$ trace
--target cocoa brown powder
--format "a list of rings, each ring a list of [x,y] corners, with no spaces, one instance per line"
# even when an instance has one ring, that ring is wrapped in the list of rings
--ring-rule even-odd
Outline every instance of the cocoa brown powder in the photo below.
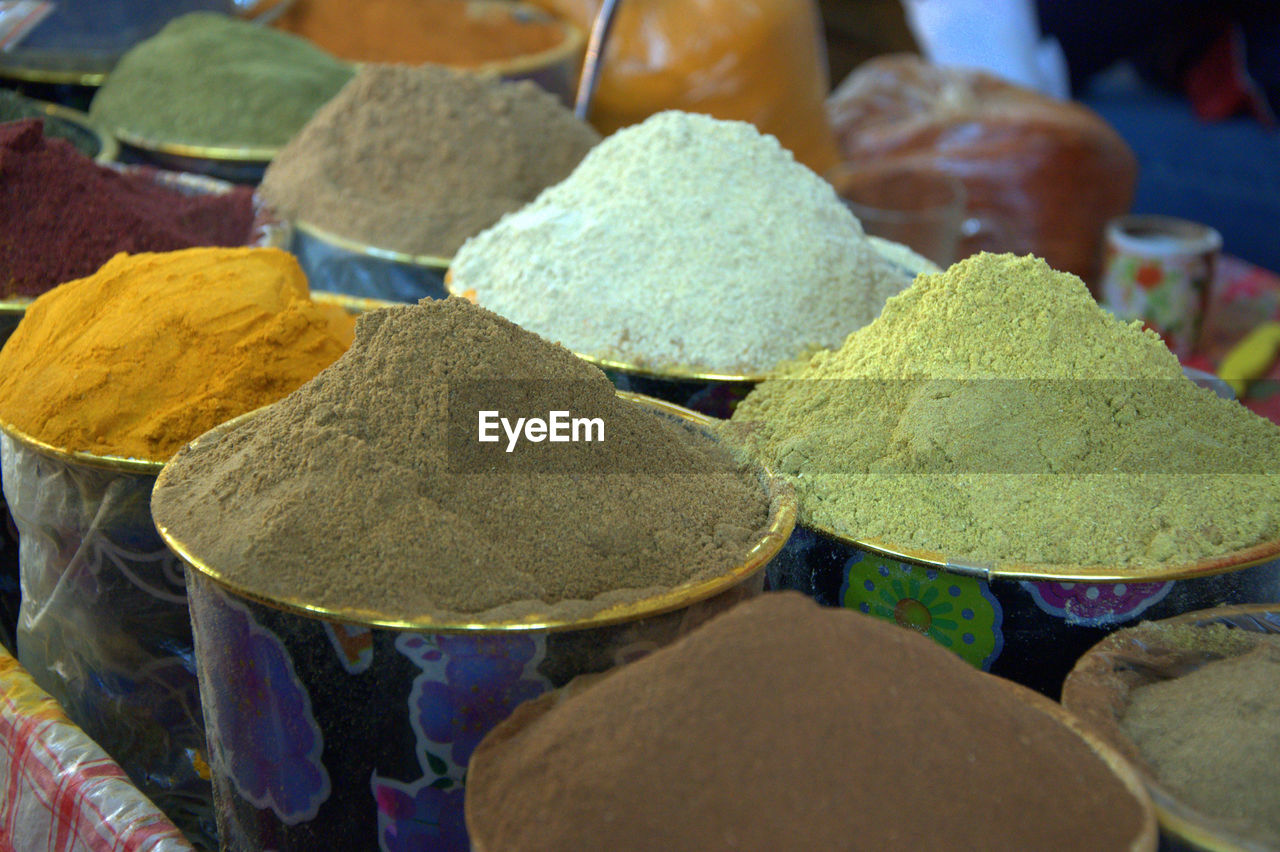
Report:
[[[758,480],[704,435],[617,396],[605,375],[566,350],[463,300],[451,299],[372,312],[359,318],[353,348],[317,378],[224,436],[178,452],[153,495],[155,520],[235,585],[259,595],[396,621],[433,617],[491,620],[540,614],[569,618],[688,581],[717,575],[743,562],[767,523],[768,501]],[[603,442],[522,443],[508,454],[506,442],[477,442],[478,411],[485,408],[522,416],[559,410],[603,421]]]
[[[1128,850],[1144,829],[1144,807],[1079,736],[1030,701],[1047,702],[1016,685],[977,671],[923,636],[851,611],[821,608],[798,593],[773,593],[740,605],[672,645],[582,688],[524,705],[482,742],[472,759],[466,801],[468,827],[478,850],[509,852],[603,848],[614,850],[690,850],[979,849]]]

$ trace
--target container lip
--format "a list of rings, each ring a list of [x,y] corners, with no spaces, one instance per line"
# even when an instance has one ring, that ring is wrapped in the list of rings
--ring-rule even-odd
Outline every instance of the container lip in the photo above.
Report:
[[[798,525],[843,544],[906,562],[987,581],[998,580],[1035,582],[1101,583],[1161,582],[1202,578],[1254,566],[1269,561],[1280,553],[1280,538],[1224,554],[1137,573],[1120,570],[1113,566],[1099,565],[1060,565],[1049,571],[1050,565],[1012,562],[990,564],[954,557],[921,548],[902,547],[874,539],[855,537],[809,521],[802,521]]]
[[[101,128],[87,113],[56,103],[30,98],[28,99],[46,115],[77,126],[93,135],[99,143],[99,153],[92,159],[99,164],[103,165],[114,162],[118,159],[120,149],[119,144],[115,137]]]
[[[378,298],[354,296],[327,290],[311,289],[310,296],[313,302],[320,304],[337,306],[357,314],[361,314],[380,309],[396,307],[406,307],[405,303],[386,300]],[[0,302],[0,309],[4,306]]]
[[[549,14],[540,8],[524,2],[504,2],[496,3],[491,0],[473,0],[468,5],[478,7],[492,7],[508,10],[513,13],[521,12],[535,16],[545,21],[559,25],[563,37],[556,45],[539,52],[514,56],[474,65],[459,65],[450,67],[474,73],[495,73],[499,75],[521,74],[546,69],[567,61],[574,61],[578,52],[585,48],[585,33],[571,21]]]
[[[231,593],[271,608],[303,616],[384,629],[446,633],[463,633],[477,631],[533,631],[554,632],[605,627],[658,615],[704,600],[738,585],[764,569],[789,538],[796,519],[795,494],[790,485],[766,468],[759,468],[761,482],[770,500],[769,526],[741,563],[729,571],[705,580],[685,583],[639,600],[608,605],[584,617],[572,619],[539,616],[491,621],[458,619],[438,619],[428,615],[403,619],[386,617],[380,613],[356,608],[331,608],[315,606],[299,600],[286,600],[262,595],[228,579],[220,572],[205,563],[166,527],[157,521],[156,528],[166,545],[192,569]],[[619,397],[706,430],[715,420],[671,403],[629,392],[617,391]],[[254,411],[219,426],[193,441],[189,446],[238,425]],[[163,487],[170,468],[164,468],[155,485]]]
[[[166,462],[131,457],[75,451],[53,445],[32,436],[8,422],[0,421],[0,431],[29,450],[65,463],[76,464],[112,472],[155,476],[159,474]]]
[[[434,255],[415,255],[377,246],[354,239],[341,236],[303,219],[293,219],[295,234],[302,235],[352,253],[364,255],[411,265],[445,269],[450,266],[453,259]]]
[[[1132,764],[1137,775],[1147,787],[1160,827],[1180,841],[1205,852],[1256,852],[1259,848],[1255,843],[1231,836],[1204,824],[1211,816],[1202,814],[1169,791],[1155,776],[1140,765]],[[1280,603],[1263,603],[1226,605],[1187,612],[1159,620],[1154,624],[1208,626],[1231,621],[1235,617],[1251,618],[1255,616],[1280,615]],[[1072,669],[1072,676],[1081,671],[1101,654],[1113,653],[1117,642],[1123,641],[1126,630],[1103,637],[1083,654]],[[1069,712],[1076,712],[1076,703],[1064,707]],[[1248,630],[1243,625],[1236,625],[1237,629]],[[1064,694],[1064,700],[1072,700]]]
[[[729,382],[758,383],[769,377],[768,372],[739,374],[704,371],[698,368],[677,365],[664,368],[642,366],[637,364],[573,351],[575,356],[604,370],[611,370],[644,377],[673,380],[712,382]],[[460,289],[455,283],[451,269],[444,280],[446,290],[449,295],[464,299],[480,306],[476,292],[472,289]]]
[[[118,126],[111,126],[108,131],[122,144],[137,149],[159,154],[197,159],[232,162],[239,162],[265,165],[271,161],[280,150],[280,146],[241,146],[227,145],[221,146],[157,141]]]

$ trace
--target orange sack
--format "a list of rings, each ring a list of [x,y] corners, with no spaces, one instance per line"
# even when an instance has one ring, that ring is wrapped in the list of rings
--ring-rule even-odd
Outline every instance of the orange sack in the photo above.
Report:
[[[620,3],[605,54],[605,68],[592,103],[590,122],[605,135],[663,110],[675,109],[750,122],[763,132],[772,134],[803,163],[821,174],[838,163],[838,154],[824,105],[829,86],[821,19],[814,0],[651,0],[641,3]],[[531,0],[535,4],[568,19],[589,32],[601,0]]]

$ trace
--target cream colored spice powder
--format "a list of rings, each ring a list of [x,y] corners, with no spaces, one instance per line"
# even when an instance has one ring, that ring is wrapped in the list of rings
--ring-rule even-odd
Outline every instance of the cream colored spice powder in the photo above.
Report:
[[[758,457],[794,479],[801,495],[801,522],[855,537],[981,563],[1042,565],[1048,570],[1093,566],[1141,572],[1243,549],[1280,537],[1280,429],[1231,401],[1223,400],[1183,378],[1180,365],[1155,334],[1116,320],[1097,306],[1081,281],[1034,258],[984,254],[960,262],[943,273],[920,276],[912,287],[888,301],[880,318],[854,334],[838,350],[820,352],[785,378],[762,383],[736,410],[731,431]]]
[[[659,368],[680,366],[727,373],[760,373],[809,349],[838,345],[848,333],[874,319],[888,297],[907,285],[907,278],[873,249],[858,223],[827,182],[799,163],[771,136],[763,135],[749,124],[670,110],[612,135],[593,149],[568,178],[463,245],[450,270],[458,291],[474,290],[478,303],[578,353]]]

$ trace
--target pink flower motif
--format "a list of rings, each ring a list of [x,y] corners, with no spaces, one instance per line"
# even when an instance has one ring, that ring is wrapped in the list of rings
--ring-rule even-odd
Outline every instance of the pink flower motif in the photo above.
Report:
[[[1062,618],[1070,624],[1084,626],[1102,626],[1130,620],[1165,597],[1174,585],[1172,581],[1160,583],[1072,583],[1046,581],[1021,583],[1042,610]]]

